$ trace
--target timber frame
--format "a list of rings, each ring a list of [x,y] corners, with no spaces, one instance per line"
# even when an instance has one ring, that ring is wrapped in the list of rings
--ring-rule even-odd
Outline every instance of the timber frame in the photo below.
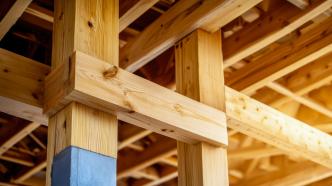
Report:
[[[330,94],[332,90],[332,0],[135,0],[117,1],[69,0],[13,0],[13,3],[0,3],[4,10],[0,10],[0,71],[0,172],[7,176],[0,177],[0,185],[61,185],[63,180],[73,180],[70,172],[68,177],[62,175],[63,166],[86,175],[84,166],[91,167],[96,166],[89,183],[99,183],[115,185],[186,185],[327,185],[332,184],[332,101]],[[16,37],[34,44],[29,53],[22,52],[17,45]],[[74,158],[75,153],[85,157],[93,157],[94,163],[87,161],[83,163]],[[48,40],[54,40],[46,44],[35,37],[44,32]],[[25,27],[38,30],[32,36],[23,33]],[[45,49],[44,63],[40,62],[41,51],[38,47]],[[63,163],[63,157],[69,158],[71,165]],[[111,172],[103,172],[102,165]],[[76,184],[82,184],[79,175]],[[23,171],[15,171],[21,167]]]

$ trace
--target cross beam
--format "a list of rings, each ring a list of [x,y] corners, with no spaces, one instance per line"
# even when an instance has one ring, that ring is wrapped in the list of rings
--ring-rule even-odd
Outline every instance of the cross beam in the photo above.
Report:
[[[72,56],[70,65],[64,65],[55,70],[46,78],[45,111],[51,114],[55,113],[64,106],[72,101],[76,101],[97,109],[114,114],[121,120],[141,127],[176,139],[187,143],[194,144],[202,141],[213,144],[227,146],[227,130],[225,113],[217,109],[210,107],[167,89],[160,86],[115,66],[81,52],[76,51]],[[60,78],[67,74],[66,78]]]
[[[331,160],[328,159],[332,157],[331,151],[329,149],[331,146],[330,142],[332,141],[330,136],[304,123],[294,119],[280,112],[275,110],[270,107],[242,94],[227,87],[226,88],[226,108],[229,127],[241,131],[250,136],[263,141],[269,144],[301,156],[304,156],[322,165],[332,165]],[[12,53],[6,57],[2,56],[6,53],[2,52],[0,56],[0,66],[6,64],[6,68],[10,70],[8,72],[0,71],[0,73],[8,74],[5,76],[0,76],[0,87],[7,87],[6,91],[15,92],[15,87],[10,85],[17,85],[22,84],[20,78],[11,78],[10,81],[6,81],[5,77],[13,77],[7,75],[15,72],[15,69],[23,63],[24,58]],[[28,74],[42,75],[44,71],[40,71],[38,67],[40,64],[34,61],[29,61],[29,71],[25,71],[22,75],[26,81],[35,81],[34,77],[29,77]],[[10,100],[21,104],[30,105],[32,104],[26,99],[11,97]],[[32,100],[30,91],[23,91],[20,96],[29,98]],[[44,117],[40,111],[34,115],[33,121],[37,122],[39,117]],[[2,98],[8,98],[8,95],[2,90],[0,94]],[[42,102],[37,108],[41,109]],[[150,83],[149,85],[157,86],[156,84]],[[10,60],[10,63],[6,63],[6,60]],[[22,113],[25,113],[29,110],[26,110]],[[0,108],[4,113],[3,108]],[[250,120],[247,119],[249,116]]]

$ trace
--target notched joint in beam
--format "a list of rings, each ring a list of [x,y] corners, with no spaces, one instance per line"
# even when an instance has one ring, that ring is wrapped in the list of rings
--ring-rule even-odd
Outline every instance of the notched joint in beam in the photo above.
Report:
[[[46,78],[45,85],[45,97],[44,112],[51,115],[57,112],[70,102],[75,101],[106,112],[117,115],[118,119],[175,139],[181,141],[192,144],[200,142],[205,142],[219,146],[227,146],[227,136],[226,117],[223,111],[208,106],[153,83],[118,67],[78,51],[76,51],[71,58],[70,63],[61,66],[56,69]]]

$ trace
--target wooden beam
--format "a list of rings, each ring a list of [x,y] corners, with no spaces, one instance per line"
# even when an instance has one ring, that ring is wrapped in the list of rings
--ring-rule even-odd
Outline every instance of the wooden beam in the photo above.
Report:
[[[32,159],[26,156],[18,157],[13,155],[13,151],[12,153],[10,150],[0,156],[0,159],[6,161],[18,164],[29,167],[33,167],[34,165],[34,163]]]
[[[2,19],[0,23],[0,42],[5,35],[16,22],[24,12],[25,10],[31,2],[33,0],[16,0],[15,2],[7,13]]]
[[[47,171],[46,185],[92,185],[96,183],[103,185],[116,185],[116,168],[117,146],[118,121],[115,116],[76,102],[71,102],[56,113],[52,114],[49,120],[48,134]],[[118,32],[119,27],[118,10],[118,1],[113,1],[103,0],[99,1],[89,0],[73,0],[69,1],[55,1],[52,59],[52,67],[53,73],[60,66],[65,66],[70,63],[70,56],[74,51],[79,50],[114,65],[118,64],[119,43]],[[61,83],[59,89],[66,89]],[[85,179],[81,179],[84,175]],[[50,89],[48,91],[55,91]]]
[[[284,6],[276,11],[277,15],[267,16],[255,22],[251,25],[245,30],[239,32],[225,41],[225,48],[230,45],[230,49],[226,50],[226,54],[224,62],[226,68],[231,66],[242,59],[256,52],[292,32],[307,22],[314,18],[328,9],[332,6],[332,1],[327,0],[325,1],[321,1],[309,7],[303,12],[295,16],[294,15],[297,11],[290,10]],[[246,33],[253,33],[253,30],[257,30],[257,33],[254,33],[254,36],[243,35]],[[285,24],[277,17],[282,17],[280,18],[290,24]],[[284,12],[284,15],[280,15],[280,11]],[[235,45],[236,49],[231,45]]]
[[[135,71],[166,50],[174,45],[179,40],[197,28],[202,28],[205,30],[212,32],[216,31],[254,6],[263,0],[227,0],[223,1],[217,0],[206,1],[192,0],[187,0],[185,1],[181,1],[177,3],[169,10],[162,15],[154,22],[150,25],[135,39],[123,47],[120,52],[120,67],[121,67],[131,72]]]
[[[63,66],[55,70],[51,74],[46,81],[46,91],[51,90],[45,94],[45,110],[50,113],[54,113],[64,105],[71,101],[77,101],[97,109],[116,114],[120,120],[121,120],[169,137],[192,144],[203,141],[217,145],[227,145],[226,122],[224,112],[210,107],[169,90],[103,61],[77,51],[73,56],[72,55],[69,80],[62,75],[68,76],[68,73],[63,73],[68,66]],[[86,76],[87,73],[91,75]]]
[[[299,96],[289,90],[281,85],[280,85],[277,83],[271,82],[266,86],[284,95],[289,97],[302,104],[327,116],[332,118],[332,110],[329,109],[311,99],[307,97],[305,97]]]
[[[18,142],[21,140],[34,130],[40,126],[40,124],[33,122],[29,124],[28,125],[18,132],[13,136],[11,137],[0,146],[0,157],[3,154]]]
[[[129,9],[125,14],[120,17],[119,33],[120,32],[122,31],[127,27],[138,18],[160,0],[139,0],[136,4]]]
[[[295,94],[299,96],[305,95],[311,91],[329,83],[332,81],[332,53],[326,55],[321,57],[313,62],[295,71],[288,75],[285,82],[280,82],[284,86]],[[280,106],[287,102],[291,101],[291,97],[285,97],[279,94],[275,95],[273,90],[265,88],[253,95],[252,97],[256,99],[274,107]]]
[[[308,185],[309,186],[324,186],[331,185],[332,183],[332,176],[328,178],[322,180]]]
[[[0,109],[1,111],[15,116],[42,124],[47,124],[48,122],[47,117],[43,115],[42,107],[43,87],[43,81],[47,74],[49,73],[50,69],[49,67],[45,65],[3,49],[0,49],[0,86],[2,89],[0,92]]]
[[[270,147],[249,147],[247,148],[241,148],[233,150],[228,152],[228,156],[229,160],[243,160],[256,159],[273,156],[286,154],[281,150],[276,148]]]
[[[53,12],[49,10],[39,6],[35,3],[31,3],[25,10],[26,13],[33,15],[39,18],[52,23],[54,22],[53,13]]]
[[[221,47],[221,31],[211,34],[201,30],[196,30],[188,36],[184,38],[178,43],[175,46],[176,80],[176,88],[177,92],[220,110],[225,111],[225,105],[224,88],[223,84],[224,80]],[[179,176],[178,178],[180,186],[207,185],[211,186],[224,185],[229,185],[228,180],[228,171],[227,152],[225,148],[215,147],[205,143],[191,144],[187,144],[179,141],[177,145],[178,153],[178,168]]]
[[[141,131],[127,138],[119,143],[118,150],[120,150],[129,145],[130,144],[134,143],[136,141],[141,140],[139,139],[143,138],[152,133],[153,132],[148,130],[145,130]]]
[[[277,48],[268,52],[254,61],[253,61],[244,67],[231,74],[230,79],[228,82],[233,88],[247,94],[250,94],[269,83],[319,58],[331,52],[332,50],[332,45],[330,44],[332,40],[332,33],[329,27],[332,25],[331,18],[329,18],[310,31],[298,37],[291,42],[281,45]],[[237,82],[233,80],[237,78]]]
[[[19,176],[12,181],[15,183],[24,183],[24,181],[28,179],[35,174],[39,172],[45,168],[46,168],[47,164],[47,161],[45,160],[26,172]]]
[[[245,179],[237,185],[249,186],[253,185],[258,186],[270,186],[289,185],[287,186],[294,185],[306,185],[314,182],[328,177],[332,175],[332,170],[322,166],[315,164],[311,162],[306,162],[300,163],[294,165],[288,166],[286,168],[279,171],[274,171],[270,173],[249,179]]]
[[[240,132],[290,153],[304,157],[327,167],[332,168],[332,153],[330,149],[332,146],[332,136],[318,130],[304,123],[286,115],[245,95],[227,87],[226,88],[226,106],[228,121],[227,123],[229,127]]]
[[[156,142],[154,143],[149,147],[139,154],[135,152],[127,153],[126,156],[119,156],[119,162],[123,162],[120,164],[118,164],[118,173],[117,178],[118,180],[130,175],[133,173],[152,165],[160,161],[165,158],[170,156],[176,154],[176,143],[175,141],[163,136],[159,135],[158,135],[156,139]]]
[[[309,1],[307,0],[286,0],[289,2],[301,9],[305,9],[308,5],[309,7]]]
[[[29,134],[29,135],[42,149],[46,149],[47,148],[45,144],[36,136],[32,133]]]

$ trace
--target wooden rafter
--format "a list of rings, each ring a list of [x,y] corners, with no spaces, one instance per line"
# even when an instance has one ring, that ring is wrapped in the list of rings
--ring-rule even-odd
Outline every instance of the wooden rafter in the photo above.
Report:
[[[231,76],[229,82],[232,87],[246,94],[251,94],[255,91],[273,81],[278,79],[299,68],[331,52],[332,51],[332,47],[331,43],[332,37],[330,30],[331,19],[329,18],[314,29],[300,36],[291,42],[281,45],[276,49],[268,52],[256,60],[235,72]],[[291,47],[293,42],[296,47]],[[238,81],[234,81],[234,79],[238,79]],[[327,33],[322,35],[322,32]]]
[[[319,1],[321,2],[314,5],[304,11],[293,17],[294,13],[296,14],[297,11],[289,10],[284,10],[284,7],[278,9],[277,18],[276,15],[267,16],[262,19],[255,22],[246,29],[240,31],[240,33],[236,34],[229,39],[230,41],[235,40],[232,44],[242,48],[236,48],[236,50],[233,49],[231,54],[226,53],[226,58],[224,62],[226,68],[232,65],[246,57],[260,50],[300,27],[305,23],[314,18],[328,9],[332,6],[332,1],[328,0],[324,1]],[[246,37],[243,37],[245,33],[253,33],[253,30],[258,30],[255,34],[256,38],[258,35],[259,39],[255,40],[246,39]],[[280,26],[280,24],[283,24],[278,17],[279,15],[283,21],[284,20],[291,23],[284,26]],[[262,29],[257,25],[262,25],[262,23],[265,25],[266,30]],[[238,42],[237,38],[242,38],[246,41]],[[280,15],[280,11],[286,12],[286,15]],[[233,46],[228,41],[225,46]],[[272,17],[276,21],[267,21]],[[267,23],[271,25],[268,25],[263,23]]]
[[[32,0],[16,0],[14,4],[13,4],[11,8],[7,13],[4,18],[3,17],[0,23],[0,40],[2,40],[2,39],[9,30],[16,22],[24,12]]]
[[[119,33],[120,32],[122,31],[127,27],[134,21],[149,9],[156,3],[160,0],[139,0],[135,5],[130,8],[125,14],[120,17]]]
[[[170,10],[166,12],[147,28],[135,39],[120,49],[120,67],[121,67],[131,72],[135,71],[154,58],[174,45],[177,41],[197,28],[202,28],[208,31],[215,31],[231,21],[263,0],[241,0],[231,1],[227,0],[225,1],[213,0],[209,1],[188,0],[184,1],[181,1],[175,4]],[[223,16],[223,20],[219,18]]]
[[[29,124],[13,136],[5,142],[0,146],[0,156],[13,146],[18,142],[25,137],[34,130],[38,127],[40,126],[40,124],[33,122]]]

